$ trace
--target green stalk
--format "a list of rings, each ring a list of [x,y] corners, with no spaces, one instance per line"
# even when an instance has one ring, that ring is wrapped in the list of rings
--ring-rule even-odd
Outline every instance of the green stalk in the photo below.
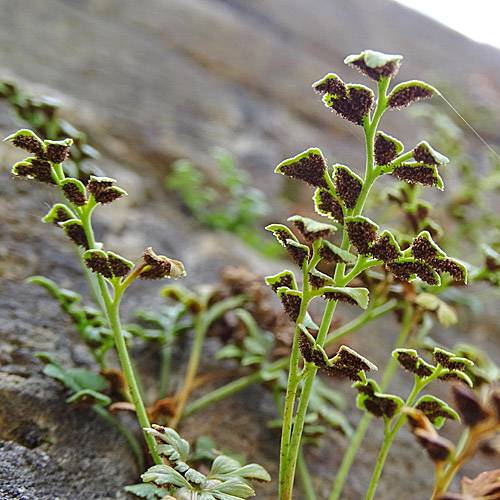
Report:
[[[169,422],[169,427],[175,429],[180,420],[188,397],[191,391],[198,367],[203,344],[207,331],[208,326],[206,322],[202,321],[200,315],[196,315],[194,322],[194,326],[195,334],[194,339],[182,388],[176,401],[176,409],[173,417]]]
[[[332,491],[329,500],[339,500],[344,484],[358,450],[362,442],[368,426],[373,417],[374,416],[366,411],[363,416],[358,425],[355,433],[353,436],[349,446],[344,455],[333,485]]]
[[[81,265],[92,295],[96,303],[104,314],[105,308],[104,303],[95,277],[91,271],[86,266],[83,260],[83,253],[79,248],[75,246],[75,250]],[[61,189],[60,183],[66,177],[61,163],[57,164],[52,164],[53,168],[53,172],[52,176],[59,189]],[[76,211],[77,214],[83,222],[82,218],[84,214],[83,208],[72,206],[64,196],[61,196],[62,202],[67,205],[70,211],[74,213]],[[90,211],[91,212],[96,205],[95,201],[92,197],[93,205]]]
[[[240,306],[247,300],[243,295],[238,295],[221,301],[215,304],[209,309],[203,311],[194,318],[194,325],[195,335],[182,388],[177,397],[175,413],[169,423],[170,428],[175,428],[178,424],[182,416],[187,400],[192,389],[193,384],[198,368],[204,340],[206,336],[208,329],[214,320],[215,320],[228,310],[234,309]]]
[[[384,438],[375,467],[367,494],[365,500],[372,500],[382,472],[389,450],[396,435],[406,421],[407,416],[401,413],[391,431],[389,420],[385,420]],[[413,392],[412,390],[412,396],[415,391],[416,385]],[[418,391],[414,395],[416,398]],[[412,404],[407,401],[408,405]]]
[[[210,392],[205,394],[193,402],[187,405],[183,413],[182,417],[185,418],[206,407],[239,391],[244,389],[252,384],[262,382],[264,379],[260,371],[255,372],[239,378]],[[286,368],[289,363],[289,358],[282,358],[269,365],[266,369],[267,373],[281,370]]]
[[[110,327],[113,333],[116,347],[118,352],[122,368],[129,388],[132,401],[134,405],[139,422],[143,429],[151,427],[146,411],[139,389],[123,334],[119,316],[119,307],[121,296],[126,287],[115,288],[115,293],[112,299],[106,280],[101,275],[97,275],[97,281],[104,306],[104,310]],[[79,210],[82,223],[88,242],[90,248],[96,248],[96,243],[91,223],[91,217],[93,210],[97,204],[92,196],[85,208]],[[163,464],[162,460],[156,451],[156,444],[153,436],[143,432],[151,454],[156,464]]]
[[[168,343],[161,346],[160,355],[160,368],[159,383],[159,387],[158,391],[160,399],[167,397],[168,391],[168,385],[170,369],[171,364],[172,346]]]
[[[328,335],[324,345],[324,347],[337,342],[342,338],[347,335],[368,323],[386,314],[395,308],[397,304],[397,299],[392,299],[387,302],[379,306],[373,308],[369,308],[356,318],[336,329]]]
[[[303,285],[301,305],[298,317],[297,317],[291,354],[290,359],[288,380],[283,413],[282,436],[280,450],[279,499],[281,499],[287,484],[287,470],[290,465],[289,459],[290,445],[293,423],[293,414],[296,396],[299,385],[305,374],[299,372],[299,361],[300,361],[298,340],[300,332],[299,325],[304,322],[309,304],[313,297],[309,283],[309,271],[315,267],[320,259],[318,253],[318,246],[315,241],[313,244],[313,253],[310,263],[304,258],[302,269],[302,275]],[[295,462],[293,466],[295,469]]]
[[[100,417],[105,420],[117,429],[124,437],[128,443],[134,454],[139,472],[145,471],[145,467],[143,451],[141,446],[137,440],[127,427],[123,425],[120,421],[111,414],[106,409],[99,405],[97,404],[92,406],[92,410]]]
[[[83,259],[83,253],[75,246],[77,255],[81,265],[92,295],[101,312],[104,313],[105,309],[104,303],[100,292],[96,277],[89,268],[87,268]]]
[[[344,455],[333,485],[332,491],[329,500],[339,500],[344,485],[356,455],[360,447],[369,424],[373,417],[371,413],[366,412],[363,416],[359,423],[355,433],[347,450]],[[400,332],[394,349],[404,347],[413,328],[415,323],[412,319],[412,304],[406,303]],[[397,359],[391,358],[384,372],[380,386],[382,391],[386,389],[390,382],[397,364]]]
[[[386,93],[390,82],[390,77],[380,79],[377,84],[378,90],[378,97],[376,107],[371,120],[367,119],[363,126],[365,134],[366,152],[366,170],[365,177],[362,189],[357,201],[356,206],[353,210],[352,215],[360,215],[363,210],[367,197],[372,186],[379,174],[375,166],[374,153],[374,146],[375,138],[379,122],[387,106],[387,97]]]
[[[285,450],[282,442],[282,448],[280,472],[280,500],[291,500],[293,483],[298,451],[313,380],[317,371],[316,367],[306,364],[305,372],[307,373],[302,390],[292,434],[291,441],[287,441]],[[370,190],[378,175],[375,167],[374,154],[374,142],[377,128],[381,117],[387,106],[387,99],[386,92],[391,78],[381,78],[378,84],[378,101],[372,119],[367,118],[363,126],[365,132],[366,148],[366,171],[363,186],[355,207],[349,215],[360,215],[363,209]],[[325,344],[327,334],[335,308],[335,302],[329,302],[326,308],[316,343],[321,346]],[[284,421],[283,434],[284,438],[290,432],[294,398],[288,398],[288,392],[285,408],[286,429]],[[334,278],[337,286],[344,286],[348,284],[345,275],[345,263],[339,263],[336,268]],[[341,248],[348,251],[350,245],[348,234],[344,230]],[[307,276],[304,276],[303,303],[306,295]],[[292,380],[292,372],[290,372],[289,387]],[[293,388],[295,393],[297,389],[297,384]],[[286,466],[282,463],[286,459]],[[298,319],[295,324],[300,324]],[[291,365],[291,369],[297,369]]]
[[[114,336],[115,343],[119,356],[122,368],[129,388],[132,401],[134,405],[139,422],[143,429],[151,427],[146,411],[139,389],[128,352],[119,317],[119,307],[121,296],[127,286],[116,287],[114,297],[112,298],[107,284],[105,280],[101,275],[97,275],[97,280],[99,291],[98,298],[98,303],[102,307]],[[80,219],[88,242],[89,248],[96,248],[96,243],[91,221],[92,212],[98,204],[92,195],[85,207],[75,207],[76,212]],[[156,444],[153,436],[143,432],[151,454],[156,464],[163,464],[162,460],[156,451]],[[65,177],[61,164],[53,164],[53,177],[59,188],[62,181]]]
[[[162,464],[163,462],[156,450],[156,445],[154,437],[143,430],[151,427],[135,375],[122,330],[119,315],[119,307],[121,296],[120,290],[116,290],[114,300],[111,299],[105,280],[101,275],[98,275],[98,282],[104,301],[106,309],[106,313],[109,323],[114,335],[115,343],[119,356],[122,367],[130,392],[131,398],[135,408],[138,419],[142,429],[151,454],[156,464]]]
[[[297,470],[299,475],[301,486],[303,490],[305,496],[305,500],[318,500],[314,490],[314,486],[312,482],[312,479],[307,466],[303,451],[303,445],[301,445],[299,451],[297,465]]]
[[[462,433],[457,444],[455,452],[455,456],[457,456],[461,454],[466,446],[467,443],[469,439],[470,432],[471,428],[467,426],[462,432]]]
[[[283,482],[283,491],[280,500],[291,500],[298,452],[302,435],[305,417],[307,411],[308,401],[317,369],[314,365],[308,364],[304,371],[306,375],[306,378],[300,395],[298,407],[288,448],[287,461],[284,471]]]
[[[300,331],[298,325],[304,321],[309,303],[311,299],[308,278],[308,266],[304,260],[303,267],[303,292],[300,311],[296,323],[292,348],[289,366],[289,373],[283,415],[282,434],[280,450],[280,467],[279,490],[279,498],[281,499],[284,491],[286,479],[285,478],[288,466],[290,441],[291,437],[293,421],[293,412],[298,386],[302,378],[299,374],[299,352],[298,339]]]
[[[385,418],[384,427],[384,440],[381,448],[379,454],[372,477],[372,479],[366,496],[366,500],[370,500],[373,499],[375,492],[389,449],[396,434],[404,423],[407,417],[401,414],[395,426],[391,432],[390,427],[390,421]]]
[[[388,421],[386,420],[384,439],[375,467],[367,494],[364,500],[372,500],[377,486],[390,448],[394,439],[401,428],[407,420],[407,414],[399,412],[400,413],[391,429]],[[434,371],[432,375],[425,379],[416,379],[413,389],[405,402],[405,406],[411,407],[419,393],[423,388],[438,377],[442,370],[438,367]]]
[[[239,378],[203,395],[198,399],[187,405],[181,418],[185,418],[203,409],[211,404],[230,396],[235,393],[240,391],[253,384],[263,382],[264,378],[261,372],[258,371]],[[366,311],[356,318],[338,328],[328,335],[324,345],[327,346],[354,331],[373,320],[389,312],[395,308],[397,304],[397,300],[393,299],[382,305]],[[282,358],[275,361],[265,368],[266,373],[278,371],[285,369],[290,363],[290,358]]]
[[[393,350],[403,348],[407,345],[408,339],[415,326],[421,317],[420,314],[415,314],[412,304],[405,302],[400,332],[393,348]],[[398,365],[397,361],[392,355],[384,371],[380,385],[382,391],[386,390],[394,374],[394,372]]]
[[[313,363],[307,363],[304,371],[306,375],[300,396],[299,405],[297,410],[288,452],[288,461],[285,470],[282,500],[292,500],[292,495],[293,485],[298,453],[300,446],[307,409],[314,379],[318,369]],[[333,316],[337,302],[329,299],[325,310],[320,328],[317,336],[316,343],[321,346],[324,344]]]
[[[377,104],[371,120],[368,116],[363,125],[365,135],[366,155],[365,177],[361,191],[356,202],[356,206],[350,211],[348,211],[348,215],[356,216],[361,214],[372,186],[380,173],[376,169],[374,157],[374,144],[377,128],[381,118],[387,106],[387,97],[386,93],[390,82],[390,78],[381,78],[378,83],[378,95]],[[338,286],[345,286],[345,278],[344,274],[346,263],[339,263],[336,268],[334,278]],[[347,251],[350,247],[350,241],[347,233],[344,229],[341,248]]]
[[[456,449],[454,458],[436,478],[436,484],[432,496],[432,500],[438,500],[447,489],[450,483],[458,471],[463,465],[472,455],[477,448],[476,444],[478,443],[481,437],[474,434],[474,431],[467,427],[462,434]]]
[[[336,266],[334,276],[334,280],[337,286],[343,286],[338,284],[344,280],[344,273],[346,264],[340,261]],[[350,247],[350,241],[348,235],[347,230],[344,229],[343,233],[343,237],[341,245],[342,250],[348,251]]]

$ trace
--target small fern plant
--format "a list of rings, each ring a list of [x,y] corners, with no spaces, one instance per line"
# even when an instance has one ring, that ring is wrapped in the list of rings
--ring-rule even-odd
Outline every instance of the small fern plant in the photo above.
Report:
[[[245,499],[256,494],[250,484],[250,480],[270,481],[270,476],[262,466],[255,464],[242,465],[236,460],[230,457],[222,455],[217,456],[213,462],[209,473],[205,474],[191,467],[187,464],[190,448],[189,443],[183,439],[173,429],[153,424],[152,428],[145,431],[156,439],[156,450],[159,455],[167,460],[170,465],[155,465],[150,468],[141,476],[143,483],[126,487],[126,490],[142,498],[153,500],[157,498],[164,499],[193,500],[232,500]]]
[[[295,473],[310,396],[317,371],[321,370],[334,377],[343,377],[352,380],[361,394],[378,393],[373,381],[367,380],[366,373],[377,368],[370,361],[347,346],[341,346],[333,357],[328,356],[325,347],[336,340],[328,336],[337,303],[342,302],[367,309],[370,292],[368,288],[353,285],[374,266],[382,266],[385,273],[400,282],[418,280],[422,289],[431,289],[445,281],[466,281],[466,268],[462,263],[448,257],[435,241],[429,231],[422,231],[409,241],[398,241],[395,231],[382,229],[363,212],[376,179],[388,174],[411,185],[420,184],[444,189],[439,170],[449,160],[423,140],[406,153],[400,141],[378,129],[381,117],[388,110],[398,109],[440,93],[432,86],[417,80],[401,83],[389,90],[390,83],[400,67],[402,56],[367,50],[348,57],[344,61],[377,83],[377,97],[369,87],[358,84],[346,84],[338,75],[331,73],[313,84],[314,90],[321,95],[324,104],[344,119],[362,128],[365,137],[366,155],[365,172],[363,178],[344,164],[330,166],[319,148],[312,148],[279,164],[275,172],[304,182],[315,188],[313,200],[316,212],[324,218],[320,221],[297,215],[289,218],[299,236],[284,224],[273,224],[267,227],[284,247],[301,272],[301,280],[297,280],[293,272],[288,269],[266,279],[281,300],[285,311],[295,324],[295,333],[290,360],[288,382],[283,415],[280,470],[279,500],[291,500]],[[319,296],[326,301],[320,326],[314,324],[309,313],[311,302]],[[384,394],[388,401],[397,402],[391,415],[400,426],[406,417],[399,417],[403,401]],[[377,481],[373,481],[366,498],[373,498]],[[377,464],[378,476],[385,459],[385,455]],[[338,498],[339,492],[332,494],[331,500]],[[386,418],[387,432],[392,432]]]

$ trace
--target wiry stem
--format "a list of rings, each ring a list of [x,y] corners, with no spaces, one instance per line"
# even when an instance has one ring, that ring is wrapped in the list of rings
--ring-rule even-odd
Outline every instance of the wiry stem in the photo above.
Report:
[[[228,310],[238,307],[247,299],[244,296],[240,295],[220,301],[207,310],[201,312],[195,317],[194,324],[195,335],[182,388],[177,396],[175,413],[169,423],[170,427],[175,428],[178,424],[183,414],[187,400],[193,388],[193,383],[195,379],[199,364],[204,340],[208,330],[212,322]]]
[[[313,383],[318,369],[313,363],[306,363],[304,370],[305,377],[304,384],[300,393],[299,404],[296,414],[288,451],[288,462],[285,470],[284,487],[282,497],[283,500],[291,500],[296,464],[306,416],[308,405]],[[336,301],[330,300],[327,304],[319,332],[317,338],[318,345],[323,345],[332,320],[336,305]]]
[[[104,312],[114,336],[115,343],[119,356],[121,365],[129,388],[132,401],[134,405],[139,422],[142,428],[149,428],[150,424],[129,355],[122,329],[119,314],[119,308],[121,296],[126,287],[123,286],[116,289],[113,298],[107,283],[103,276],[98,274],[97,281],[101,298],[100,302],[103,306]],[[93,249],[97,247],[91,221],[92,212],[98,204],[92,196],[86,206],[81,208],[77,207],[75,208],[80,219],[86,236],[89,248]],[[150,452],[156,464],[163,464],[162,460],[156,451],[156,445],[153,436],[144,433]],[[53,169],[56,182],[59,187],[61,182],[65,177],[60,164],[56,164]]]
[[[303,292],[300,310],[296,323],[289,368],[289,376],[285,398],[285,402],[283,416],[282,433],[280,453],[280,468],[279,491],[279,498],[284,499],[284,491],[287,487],[286,483],[288,475],[287,470],[289,466],[289,451],[293,420],[293,413],[297,390],[301,379],[299,372],[299,348],[298,341],[300,330],[298,325],[304,321],[309,303],[310,297],[305,293],[309,291],[307,268],[307,261],[303,262]]]
[[[329,500],[338,500],[342,491],[344,485],[355,457],[360,447],[369,424],[373,417],[370,413],[366,412],[360,421],[348,448],[344,455],[333,485]],[[413,310],[412,305],[406,302],[400,333],[394,348],[397,349],[405,346],[409,336],[416,322],[413,318],[412,312]],[[392,357],[384,372],[380,386],[382,391],[386,389],[389,384],[398,362]]]
[[[375,493],[388,453],[396,435],[407,420],[407,414],[400,412],[399,416],[395,417],[395,422],[390,427],[390,422],[386,418],[384,435],[384,439],[375,467],[367,494],[365,500],[373,500]],[[438,378],[442,371],[442,368],[438,366],[430,376],[424,379],[420,379],[416,378],[413,389],[407,399],[404,406],[411,407],[421,390],[427,385]]]

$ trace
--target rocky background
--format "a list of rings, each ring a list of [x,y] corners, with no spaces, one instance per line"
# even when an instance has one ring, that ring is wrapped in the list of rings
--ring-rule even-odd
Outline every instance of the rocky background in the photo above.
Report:
[[[139,3],[133,0],[0,0],[0,77],[10,79],[26,90],[59,99],[65,118],[88,134],[91,142],[102,154],[97,166],[118,180],[131,196],[97,215],[97,228],[106,246],[135,261],[146,246],[183,261],[188,271],[187,284],[212,283],[226,264],[243,265],[263,274],[279,271],[283,264],[263,260],[231,235],[215,234],[201,228],[161,186],[173,160],[190,157],[207,173],[213,172],[212,147],[221,146],[235,154],[256,184],[275,200],[275,218],[290,215],[278,202],[284,179],[272,173],[276,164],[312,146],[320,147],[331,162],[339,161],[356,169],[365,160],[358,129],[326,111],[309,85],[331,70],[346,79],[365,83],[362,76],[342,64],[345,56],[368,48],[406,56],[397,80],[421,79],[443,90],[468,119],[472,109],[500,110],[500,52],[476,43],[388,0],[308,0],[151,0]],[[41,373],[42,366],[33,353],[44,350],[56,353],[64,365],[93,367],[91,356],[79,342],[69,320],[61,316],[58,305],[43,290],[25,283],[24,278],[38,273],[85,294],[85,281],[76,269],[74,252],[62,232],[38,223],[57,196],[47,187],[12,179],[9,165],[22,158],[11,146],[0,145],[0,279],[0,498],[31,500],[104,500],[127,497],[121,488],[138,480],[132,456],[122,438],[84,407],[67,406],[65,389]],[[188,439],[203,433],[214,436],[221,449],[244,448],[249,461],[261,462],[277,477],[276,464],[280,437],[265,427],[265,420],[276,416],[269,396],[256,387],[226,404],[185,422],[180,429]],[[426,499],[433,473],[411,436],[403,432],[389,459],[378,493],[380,499]],[[310,452],[319,493],[326,495],[344,440],[334,435],[324,448]],[[370,475],[377,448],[376,442],[359,457],[344,499],[360,499]],[[386,320],[373,324],[362,349],[373,354],[375,362],[385,359],[395,326]],[[500,335],[494,315],[473,328],[474,339],[498,355]],[[415,129],[405,111],[384,116],[383,130],[414,142]],[[133,286],[123,310],[159,304],[158,286]],[[4,137],[19,128],[5,102],[0,104],[0,132]],[[490,143],[498,142],[497,130],[480,121],[473,124]],[[473,463],[464,473],[472,475],[495,466],[494,458]],[[465,322],[444,335],[443,339],[464,339],[471,323]],[[258,486],[258,499],[276,499],[275,484]]]

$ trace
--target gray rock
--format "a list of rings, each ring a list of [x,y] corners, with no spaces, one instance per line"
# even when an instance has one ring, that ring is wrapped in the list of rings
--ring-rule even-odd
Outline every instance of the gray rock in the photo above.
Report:
[[[326,111],[309,85],[332,70],[347,80],[363,82],[364,78],[341,63],[345,55],[369,48],[406,56],[397,81],[419,78],[437,86],[444,80],[480,105],[500,106],[500,55],[495,49],[480,45],[390,1],[292,0],[257,1],[233,0],[151,0],[146,3],[129,0],[0,0],[0,71],[29,90],[59,98],[66,118],[89,134],[92,143],[105,154],[98,165],[131,193],[129,197],[96,213],[96,228],[106,247],[136,261],[146,246],[184,261],[188,274],[185,284],[214,283],[222,266],[243,264],[266,275],[283,269],[283,263],[265,262],[233,236],[208,232],[186,215],[175,201],[167,197],[161,183],[173,159],[189,157],[208,173],[214,172],[210,150],[219,145],[238,155],[241,165],[252,173],[253,182],[273,198],[287,187],[273,171],[277,163],[315,145],[323,149],[330,162],[342,162],[358,170],[365,160],[358,141],[360,130]],[[124,498],[122,487],[138,480],[133,458],[122,438],[85,407],[68,407],[64,388],[41,374],[42,366],[33,355],[40,350],[52,351],[65,366],[95,367],[89,354],[47,293],[22,281],[32,274],[42,274],[87,296],[84,276],[75,269],[76,257],[61,230],[37,222],[57,197],[48,187],[12,179],[5,169],[0,174],[0,278],[0,495],[2,499],[76,500]],[[189,440],[203,434],[213,435],[221,448],[230,451],[245,449],[248,459],[264,464],[276,479],[279,436],[265,427],[266,420],[277,417],[270,396],[257,386],[186,421],[180,430]],[[378,491],[379,499],[420,498],[431,488],[433,470],[410,435],[404,431],[392,452]],[[341,437],[331,436],[323,449],[308,451],[319,493],[325,497],[346,443]],[[379,447],[376,439],[359,456],[343,499],[362,497]],[[161,304],[157,291],[162,284],[134,283],[122,309],[129,320],[134,308]],[[395,327],[377,323],[360,351],[372,352],[377,362],[385,360]],[[415,140],[405,111],[385,116],[382,129]],[[4,105],[0,106],[0,131],[5,137],[17,128]],[[10,146],[0,144],[0,161],[4,167],[21,158]],[[276,499],[276,484],[258,486],[258,497],[264,500]],[[467,471],[472,475],[492,465],[477,461]],[[380,439],[381,422],[374,422],[369,432]],[[276,203],[274,217],[283,219],[284,209]],[[499,346],[496,340],[487,345],[498,355]],[[396,388],[406,390],[405,381]]]

